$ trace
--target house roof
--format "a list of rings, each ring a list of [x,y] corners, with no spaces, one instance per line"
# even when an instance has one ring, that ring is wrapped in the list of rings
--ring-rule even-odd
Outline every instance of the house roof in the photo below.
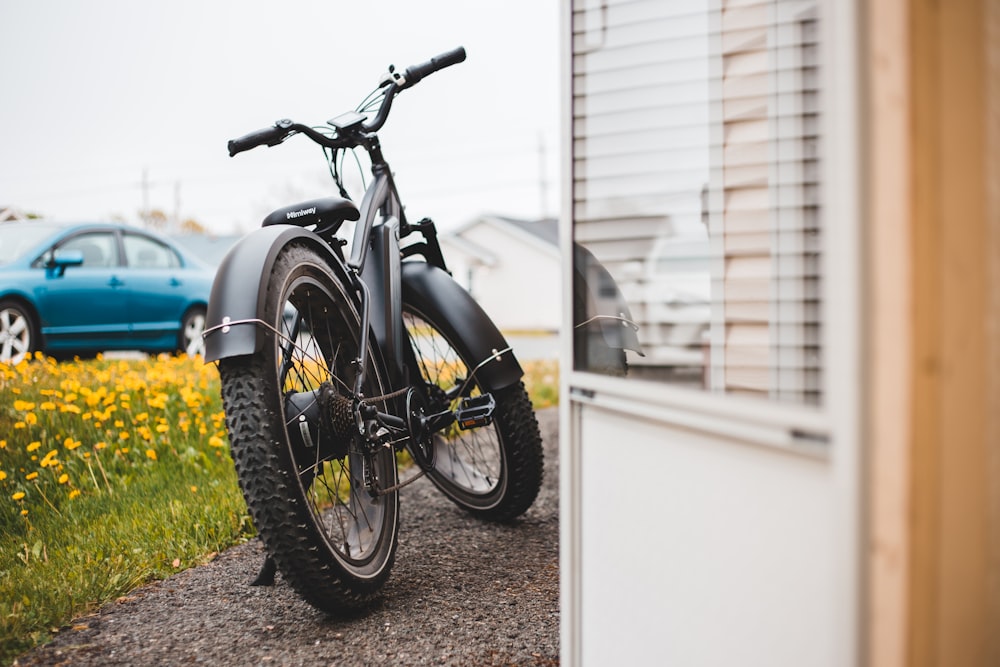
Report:
[[[21,211],[12,206],[8,206],[0,205],[0,222],[15,221],[20,221],[28,219]]]
[[[553,255],[558,255],[558,225],[556,219],[527,220],[493,215],[485,215],[468,222],[441,237],[442,243],[449,244],[474,257],[483,264],[492,265],[497,262],[495,253],[468,239],[467,232],[482,225],[487,225],[498,228],[511,237],[518,238],[525,242]]]
[[[513,226],[524,232],[531,234],[546,243],[558,249],[559,242],[558,235],[558,221],[553,218],[547,218],[539,220],[523,220],[511,218],[494,218]]]

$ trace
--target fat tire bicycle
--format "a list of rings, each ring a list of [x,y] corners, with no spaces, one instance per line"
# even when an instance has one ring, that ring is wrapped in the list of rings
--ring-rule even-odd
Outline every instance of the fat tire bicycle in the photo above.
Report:
[[[206,361],[218,362],[227,430],[238,479],[250,514],[269,556],[256,583],[273,583],[275,569],[307,602],[328,613],[353,613],[370,605],[386,581],[396,555],[400,512],[399,489],[423,474],[455,504],[485,521],[508,521],[524,513],[538,496],[543,474],[542,441],[534,412],[522,380],[523,372],[505,339],[483,310],[449,274],[432,220],[408,221],[378,137],[397,95],[432,73],[465,60],[465,49],[458,48],[400,72],[391,66],[374,91],[355,109],[314,128],[285,119],[228,143],[230,156],[260,146],[276,146],[294,135],[304,135],[322,147],[339,195],[286,206],[266,216],[260,228],[243,238],[221,262],[211,294],[204,337]],[[342,177],[344,154],[361,149],[370,158],[372,178],[358,206],[347,194]],[[350,240],[343,231],[355,222]],[[407,454],[413,463],[398,465]]]

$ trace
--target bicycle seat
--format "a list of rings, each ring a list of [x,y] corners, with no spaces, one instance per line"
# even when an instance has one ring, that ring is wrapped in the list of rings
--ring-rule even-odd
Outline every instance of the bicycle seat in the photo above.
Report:
[[[280,208],[274,211],[264,218],[261,226],[269,226],[279,224],[291,224],[304,227],[316,224],[315,232],[321,236],[335,233],[345,220],[358,220],[360,216],[357,206],[350,200],[338,197],[325,197]]]

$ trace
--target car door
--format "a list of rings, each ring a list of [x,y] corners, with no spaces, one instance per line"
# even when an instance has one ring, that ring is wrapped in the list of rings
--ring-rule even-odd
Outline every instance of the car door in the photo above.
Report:
[[[141,344],[170,348],[176,340],[181,318],[188,299],[181,259],[173,249],[153,238],[140,234],[125,232],[123,236],[123,248],[128,269],[129,284],[128,311],[131,322],[133,340]]]
[[[113,229],[79,233],[59,241],[51,250],[60,252],[77,251],[83,255],[82,265],[65,267],[65,271],[47,271],[44,286],[37,295],[42,329],[48,347],[63,349],[114,347],[128,337],[127,291],[120,264],[117,238]]]

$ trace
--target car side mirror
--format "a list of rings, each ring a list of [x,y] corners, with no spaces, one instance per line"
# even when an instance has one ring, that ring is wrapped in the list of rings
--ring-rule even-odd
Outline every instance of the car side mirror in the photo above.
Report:
[[[45,266],[54,277],[60,277],[64,274],[67,267],[72,266],[79,266],[83,264],[84,260],[82,251],[78,250],[54,250]]]

